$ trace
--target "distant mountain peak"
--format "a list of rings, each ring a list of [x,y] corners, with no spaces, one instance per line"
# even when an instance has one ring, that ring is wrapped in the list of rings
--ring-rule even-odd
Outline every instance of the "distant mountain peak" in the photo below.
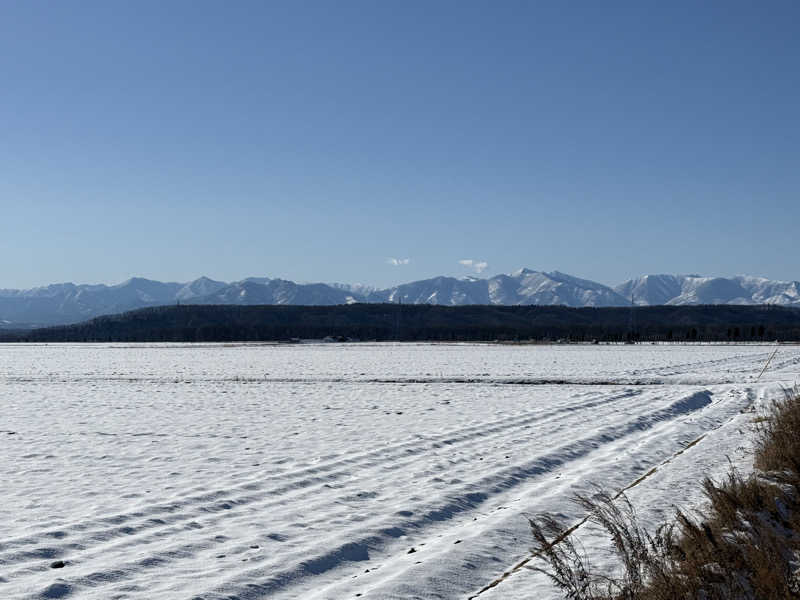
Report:
[[[116,285],[116,287],[120,287],[154,282],[154,280],[150,280],[142,277],[134,276]],[[159,281],[155,283],[160,283]]]
[[[771,280],[761,277],[742,275],[730,278],[692,275],[649,274],[632,279],[613,288],[558,271],[545,272],[522,268],[512,273],[483,278],[472,275],[459,278],[443,275],[382,289],[356,284],[299,283],[279,278],[253,277],[229,283],[202,276],[188,283],[161,282],[141,277],[133,277],[116,285],[60,283],[26,290],[0,290],[0,326],[67,324],[85,320],[98,316],[151,306],[173,304],[177,302],[192,304],[234,304],[331,305],[357,302],[380,303],[437,304],[454,306],[472,304],[521,305],[609,306],[652,305],[721,304],[772,304],[800,307],[800,282]]]
[[[664,304],[677,305],[702,304],[759,304],[800,305],[800,283],[770,280],[762,277],[740,276],[729,278],[694,275],[645,275],[620,284],[614,289],[622,296],[633,299],[636,305],[660,305]]]

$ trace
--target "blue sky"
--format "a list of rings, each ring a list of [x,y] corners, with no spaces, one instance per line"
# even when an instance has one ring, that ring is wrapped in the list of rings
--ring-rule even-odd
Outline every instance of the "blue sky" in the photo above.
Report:
[[[188,280],[204,274],[224,281],[259,275],[309,281],[345,281],[384,285],[441,274],[462,275],[482,269],[485,275],[526,267],[562,271],[611,284],[644,273],[754,274],[783,279],[799,279],[800,160],[800,2],[780,2],[388,2],[16,1],[0,0],[0,287],[25,287],[59,281],[116,283],[134,275],[166,280]]]

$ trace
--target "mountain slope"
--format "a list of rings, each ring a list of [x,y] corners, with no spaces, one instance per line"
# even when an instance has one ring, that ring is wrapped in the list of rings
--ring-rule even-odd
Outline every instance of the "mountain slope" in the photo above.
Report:
[[[503,289],[505,293],[501,296],[495,293],[496,304],[551,305],[562,305],[574,307],[582,307],[586,306],[601,307],[624,306],[628,304],[624,298],[607,286],[587,280],[578,278],[556,271],[546,273],[523,269],[507,277],[503,276]],[[510,281],[517,281],[517,288],[508,293]]]
[[[402,302],[408,304],[464,305],[469,304],[521,305],[561,305],[574,307],[591,306],[626,306],[626,301],[610,288],[601,284],[570,276],[556,271],[548,273],[522,269],[510,275],[501,274],[489,279],[440,277],[405,284],[369,294],[367,298],[369,302]]]
[[[441,276],[431,279],[413,282],[391,288],[370,293],[365,300],[369,302],[385,302],[413,304],[459,305],[474,304],[490,304],[486,280],[470,278],[462,279]]]
[[[176,293],[176,300],[190,300],[194,298],[202,297],[211,295],[228,286],[226,282],[215,281],[204,276],[186,284]]]
[[[325,284],[300,284],[290,281],[278,279],[267,280],[265,284],[252,279],[242,281],[230,284],[215,293],[194,299],[192,303],[197,304],[278,305],[333,305],[350,303],[354,301],[353,294],[343,290],[334,288]]]
[[[747,276],[738,276],[733,278],[703,277],[696,275],[646,275],[623,283],[615,288],[616,292],[628,300],[633,299],[634,304],[643,306],[652,305],[743,304],[775,304],[789,306],[800,306],[800,282],[795,281],[787,282]]]
[[[171,304],[292,305],[324,306],[360,302],[446,305],[559,305],[571,307],[628,307],[633,299],[635,305],[770,304],[800,307],[800,281],[787,282],[744,276],[725,278],[690,275],[648,275],[630,280],[614,288],[556,271],[547,272],[522,269],[511,274],[500,274],[487,279],[473,277],[459,278],[442,276],[408,283],[381,290],[362,285],[305,283],[254,276],[231,284],[202,277],[187,283],[162,282],[135,277],[116,285],[80,285],[65,283],[24,290],[0,289],[0,328],[11,328],[75,323],[99,316],[141,308]]]

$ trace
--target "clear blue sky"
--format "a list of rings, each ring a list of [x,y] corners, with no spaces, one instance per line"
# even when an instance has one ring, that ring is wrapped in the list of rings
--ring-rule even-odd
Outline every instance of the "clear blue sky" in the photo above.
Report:
[[[114,283],[135,275],[165,280],[189,280],[203,274],[226,281],[256,275],[311,281],[346,281],[384,285],[441,274],[468,274],[464,259],[488,263],[485,275],[526,267],[562,271],[608,283],[651,272],[745,273],[800,280],[800,2],[709,2],[413,1],[159,2],[0,0],[0,287],[25,287],[59,281]]]

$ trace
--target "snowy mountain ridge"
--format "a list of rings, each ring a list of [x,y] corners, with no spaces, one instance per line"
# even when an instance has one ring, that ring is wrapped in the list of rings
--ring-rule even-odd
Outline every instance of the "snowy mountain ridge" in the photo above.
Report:
[[[0,289],[0,327],[51,325],[73,323],[104,315],[145,307],[180,303],[252,305],[261,304],[324,305],[347,304],[353,302],[457,305],[476,304],[512,305],[562,305],[574,307],[597,307],[669,305],[716,304],[773,304],[800,307],[800,282],[771,280],[762,277],[740,276],[730,278],[664,274],[643,276],[629,280],[613,288],[602,284],[556,271],[549,272],[521,269],[510,274],[501,274],[485,279],[472,276],[460,278],[441,276],[380,289],[359,284],[327,283],[300,283],[276,278],[254,277],[234,282],[223,282],[204,277],[186,283],[157,281],[136,277],[116,285],[60,283],[24,290]]]
[[[793,306],[800,306],[800,281],[776,281],[760,277],[746,276],[737,276],[732,278],[712,277],[704,277],[696,275],[665,275],[648,275],[630,280],[616,287],[614,291],[639,306],[657,305],[734,304],[773,304]]]

